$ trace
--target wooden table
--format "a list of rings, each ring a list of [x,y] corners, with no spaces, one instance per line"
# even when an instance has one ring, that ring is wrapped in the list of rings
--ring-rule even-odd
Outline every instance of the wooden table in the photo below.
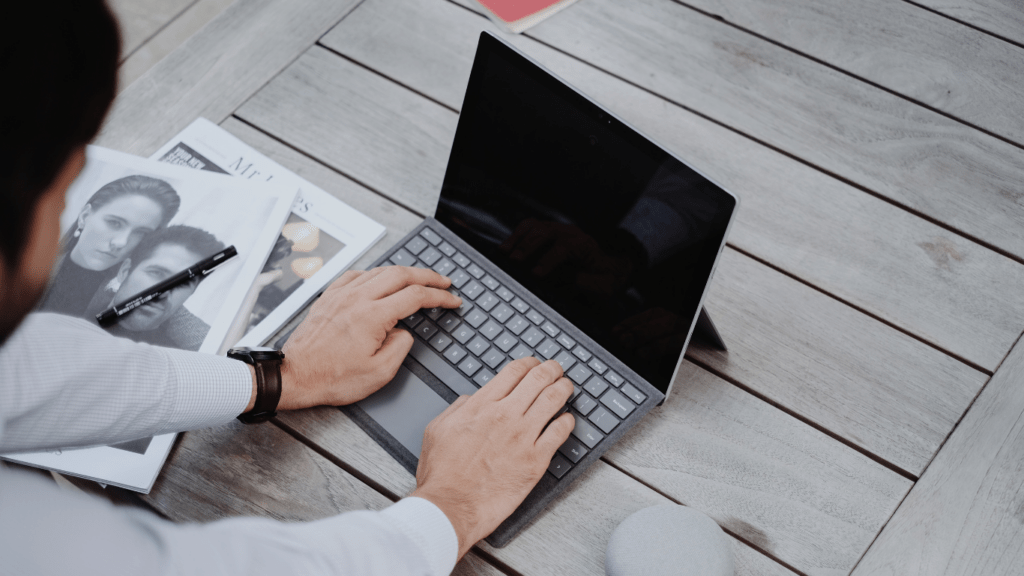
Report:
[[[1024,346],[1015,345],[1024,328],[1024,64],[1024,7],[1009,0],[863,0],[584,0],[511,42],[735,191],[744,199],[708,304],[731,351],[691,347],[673,397],[624,439],[510,545],[499,550],[482,544],[457,567],[458,574],[603,574],[603,547],[616,524],[639,508],[668,501],[694,506],[715,518],[733,540],[738,574],[1011,574],[1024,567]],[[240,0],[121,94],[99,144],[146,156],[196,117],[205,116],[304,177],[387,225],[388,234],[357,266],[365,265],[433,211],[479,32],[495,29],[470,0]],[[286,414],[260,427],[229,426],[184,435],[147,502],[173,520],[200,521],[245,514],[301,521],[361,508],[379,509],[412,490],[415,480],[339,410],[322,408]]]

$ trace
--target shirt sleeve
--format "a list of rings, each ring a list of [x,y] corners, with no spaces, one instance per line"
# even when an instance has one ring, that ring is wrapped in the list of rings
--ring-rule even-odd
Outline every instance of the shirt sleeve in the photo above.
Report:
[[[428,501],[410,497],[380,512],[356,511],[313,522],[287,524],[268,519],[236,518],[203,525],[172,524],[144,511],[115,508],[105,501],[64,491],[24,472],[0,469],[0,573],[24,574],[185,575],[245,574],[249,576],[293,574],[367,576],[446,575],[454,568],[458,548],[456,535],[444,514]]]
[[[244,363],[222,357],[147,345],[115,337],[82,319],[51,313],[32,313],[0,349],[0,371],[3,375],[0,397],[0,453],[8,453],[100,445],[221,424],[242,413],[249,401],[252,389],[251,373]]]

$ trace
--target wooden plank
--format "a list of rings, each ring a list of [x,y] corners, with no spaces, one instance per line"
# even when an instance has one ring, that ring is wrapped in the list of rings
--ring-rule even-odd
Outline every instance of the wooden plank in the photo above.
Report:
[[[292,0],[284,3],[271,0],[238,0],[203,29],[118,95],[106,124],[95,143],[100,145],[146,157],[197,117],[204,116],[215,122],[223,120],[253,93],[286,66],[356,5],[356,0]]]
[[[231,4],[235,0],[197,0],[165,26],[152,35],[148,40],[125,58],[119,69],[119,92],[125,89],[163,58],[178,47]]]
[[[754,32],[984,129],[1024,144],[1024,122],[1018,95],[1024,91],[1024,48],[1018,47],[909,3],[883,0],[868,0],[860,2],[787,0],[687,0],[687,4]]]
[[[191,6],[197,0],[109,0],[108,5],[117,19],[120,26],[122,40],[121,55],[122,60],[126,59],[153,36]]]
[[[737,286],[721,280],[721,271],[712,293],[711,308],[719,323],[725,322],[735,353],[723,358],[706,351],[700,358],[755,391],[915,475],[923,469],[984,380],[984,375],[917,341],[764,266],[751,262],[746,265],[768,284],[763,288],[782,298],[778,303],[765,298],[741,278]],[[346,174],[357,174],[360,181],[372,180],[376,190],[393,198],[410,198],[405,188],[418,180],[430,184],[434,194],[417,196],[424,213],[434,205],[451,131],[442,124],[411,117],[403,111],[427,109],[431,120],[452,112],[320,48],[313,48],[239,110],[240,117]],[[742,302],[743,313],[754,315],[750,320],[720,307]],[[830,387],[842,383],[838,396],[848,404],[829,400]],[[423,133],[431,125],[436,132]],[[734,254],[730,258],[750,260]]]
[[[566,492],[543,512],[535,522],[505,547],[498,550],[482,542],[479,547],[521,574],[591,575],[603,573],[604,552],[612,530],[630,514],[648,506],[670,501],[603,462],[599,461]],[[383,488],[396,495],[405,495],[415,489],[415,479],[362,430],[337,409],[324,407],[280,414],[278,419],[290,429],[381,484]],[[732,539],[737,575],[793,575],[790,571],[741,541]]]
[[[585,1],[528,31],[528,35],[758,139],[1011,254],[1024,258],[1024,203],[1020,202],[1024,177],[1024,150],[812,61],[669,0],[637,0],[625,11],[613,0]]]
[[[1019,0],[914,0],[915,3],[929,8],[961,22],[965,23],[1019,44],[1024,44],[1024,11]]]
[[[854,575],[883,574],[906,576],[942,574],[947,576],[1020,574],[1024,561],[1024,493],[1021,480],[1024,476],[1024,385],[1024,345],[1018,344],[993,378],[855,570]]]
[[[180,522],[208,522],[230,517],[245,516],[265,517],[283,521],[311,521],[355,510],[379,510],[391,505],[391,500],[369,487],[272,424],[249,426],[236,422],[224,426],[186,433],[178,441],[151,493],[142,498],[170,519]],[[474,554],[469,554],[457,565],[453,574],[498,576],[503,573]]]

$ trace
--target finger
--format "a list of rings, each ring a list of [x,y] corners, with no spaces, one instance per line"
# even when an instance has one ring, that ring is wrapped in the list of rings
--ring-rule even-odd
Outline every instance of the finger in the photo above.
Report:
[[[384,382],[390,381],[397,372],[398,368],[411,349],[414,338],[408,331],[398,328],[391,328],[387,333],[385,340],[373,356],[381,375],[389,376]]]
[[[383,298],[398,292],[406,287],[416,285],[444,289],[448,288],[451,284],[451,280],[437,273],[433,270],[409,267],[391,266],[386,268],[374,269],[352,284],[353,288],[375,300]]]
[[[474,396],[479,396],[482,400],[498,401],[507,397],[517,386],[523,378],[534,368],[540,365],[540,361],[536,358],[529,356],[511,362],[477,392]]]
[[[365,271],[349,270],[344,273],[329,285],[324,291],[325,292],[338,289],[348,285],[365,274]]]
[[[541,450],[546,460],[551,458],[559,447],[565,443],[575,426],[575,418],[573,414],[567,412],[551,422],[540,436],[535,444],[536,447]]]
[[[530,370],[515,389],[508,394],[506,401],[510,403],[510,409],[516,414],[521,414],[525,415],[527,411],[544,389],[563,376],[563,371],[559,363],[553,360],[549,360]]]
[[[532,423],[538,437],[551,419],[561,410],[572,395],[573,387],[572,382],[563,376],[542,390],[526,413],[526,420]]]
[[[461,306],[462,299],[444,290],[420,285],[410,285],[397,292],[377,301],[375,313],[389,322],[395,322],[412,314],[421,309],[439,307],[452,309]]]

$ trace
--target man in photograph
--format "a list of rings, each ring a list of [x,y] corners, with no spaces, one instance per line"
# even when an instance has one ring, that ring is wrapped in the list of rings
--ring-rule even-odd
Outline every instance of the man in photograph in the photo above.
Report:
[[[198,228],[178,225],[159,230],[148,235],[121,265],[117,276],[120,286],[112,296],[110,290],[104,288],[94,299],[94,305],[90,307],[91,317],[115,304],[120,304],[147,289],[223,249],[224,245],[211,234]],[[198,350],[210,329],[209,325],[186,309],[183,304],[194,292],[203,278],[198,276],[171,289],[161,297],[147,303],[121,317],[107,331],[113,335],[155,345],[192,350]]]

